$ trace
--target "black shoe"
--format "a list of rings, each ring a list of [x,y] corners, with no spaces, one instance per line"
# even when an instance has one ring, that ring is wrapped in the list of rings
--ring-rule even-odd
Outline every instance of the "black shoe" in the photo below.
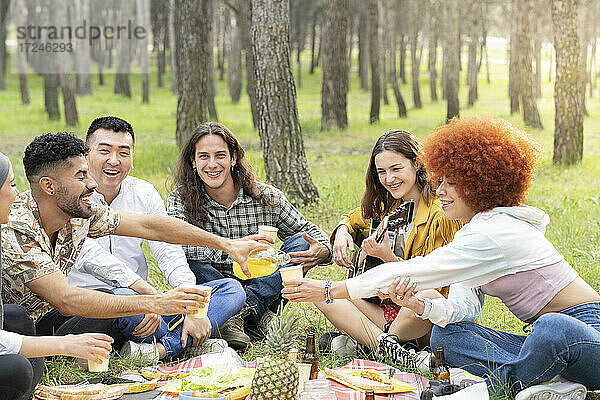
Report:
[[[331,351],[331,342],[334,338],[339,336],[343,334],[336,332],[331,331],[325,333],[320,336],[319,341],[319,351],[322,352],[327,352],[327,353]]]

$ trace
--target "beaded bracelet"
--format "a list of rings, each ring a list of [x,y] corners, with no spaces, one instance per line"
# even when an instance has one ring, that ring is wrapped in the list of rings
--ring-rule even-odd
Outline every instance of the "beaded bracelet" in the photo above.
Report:
[[[331,297],[331,287],[332,283],[331,281],[327,281],[326,280],[324,289],[325,291],[325,303],[328,304],[329,304],[333,302],[333,299]]]

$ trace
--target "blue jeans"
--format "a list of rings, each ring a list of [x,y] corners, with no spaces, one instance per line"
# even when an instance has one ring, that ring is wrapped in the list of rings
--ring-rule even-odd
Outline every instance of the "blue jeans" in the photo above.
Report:
[[[473,323],[464,322],[451,324],[443,328],[434,325],[431,337],[431,348],[443,347],[446,360],[450,365],[460,367],[478,376],[486,377],[486,382],[491,392],[502,391],[502,386],[507,384],[516,391],[551,379],[557,374],[571,381],[583,384],[590,390],[600,389],[600,302],[593,302],[571,307],[560,312],[544,314],[533,323],[531,333],[526,336],[507,333],[495,330]]]
[[[155,341],[163,344],[166,350],[166,357],[170,358],[179,354],[186,348],[192,345],[193,339],[189,336],[185,347],[181,345],[182,322],[170,331],[169,329],[185,316],[179,314],[162,316],[161,326],[151,335],[143,338],[133,335],[134,328],[143,320],[144,315],[129,316],[116,319],[115,326],[127,339],[137,342],[151,343]],[[245,294],[240,284],[235,280],[227,278],[204,282],[204,285],[213,287],[207,315],[214,333],[232,316],[238,313],[242,308],[245,302]],[[117,288],[112,291],[118,295],[133,295],[138,294],[129,288]]]
[[[274,273],[269,276],[240,281],[246,293],[246,301],[255,313],[254,317],[258,319],[262,316],[267,308],[272,309],[277,307],[281,300],[281,291],[283,287],[280,273]],[[197,284],[204,284],[212,280],[224,278],[223,274],[211,265],[210,261],[204,260],[192,260],[188,259],[188,263],[192,271],[196,276]],[[303,238],[302,233],[297,233],[286,240],[282,245],[281,250],[287,253],[309,250],[309,243]],[[284,267],[293,264],[288,264],[281,267]]]

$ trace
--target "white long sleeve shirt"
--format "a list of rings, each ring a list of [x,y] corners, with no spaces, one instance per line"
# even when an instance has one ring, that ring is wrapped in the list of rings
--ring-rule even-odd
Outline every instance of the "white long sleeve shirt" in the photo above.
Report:
[[[538,268],[554,264],[564,259],[544,235],[549,219],[548,215],[536,208],[527,206],[517,207],[498,207],[486,212],[478,213],[455,234],[453,241],[422,257],[416,257],[405,261],[383,264],[347,281],[346,286],[351,298],[361,298],[373,296],[378,289],[387,294],[387,288],[398,277],[409,277],[412,284],[417,283],[417,290],[430,289],[442,286],[460,283],[466,289],[478,287],[506,275]],[[439,325],[455,322],[472,313],[468,310],[473,300],[462,300],[458,297],[453,301],[445,299],[430,302],[427,318]]]
[[[111,235],[95,239],[86,239],[80,255],[68,277],[70,282],[73,286],[84,287],[92,289],[118,287],[128,287],[139,278],[147,280],[148,276],[148,264],[142,247],[144,239]],[[167,215],[163,200],[152,184],[134,177],[128,176],[122,182],[120,192],[111,204],[112,208],[138,214],[152,214]],[[161,270],[172,287],[189,286],[194,286],[196,282],[195,276],[190,269],[181,246],[157,241],[147,241],[150,249]],[[104,202],[103,196],[95,192],[93,200]]]
[[[4,330],[0,330],[0,355],[18,354],[21,348],[22,344],[23,336],[16,333],[10,332]]]

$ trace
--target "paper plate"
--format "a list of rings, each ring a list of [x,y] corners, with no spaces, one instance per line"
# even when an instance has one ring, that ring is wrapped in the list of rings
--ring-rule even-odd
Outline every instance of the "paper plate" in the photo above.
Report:
[[[388,382],[394,386],[394,390],[375,390],[374,392],[378,394],[384,394],[401,393],[413,391],[419,389],[413,386],[389,377],[381,372],[374,369],[340,369],[335,371],[342,373],[355,376],[360,376],[362,371],[368,371],[377,375]],[[329,378],[345,386],[350,387],[356,390],[364,393],[366,390],[354,385],[352,385],[342,381],[335,377],[330,375],[323,371],[320,371]]]

